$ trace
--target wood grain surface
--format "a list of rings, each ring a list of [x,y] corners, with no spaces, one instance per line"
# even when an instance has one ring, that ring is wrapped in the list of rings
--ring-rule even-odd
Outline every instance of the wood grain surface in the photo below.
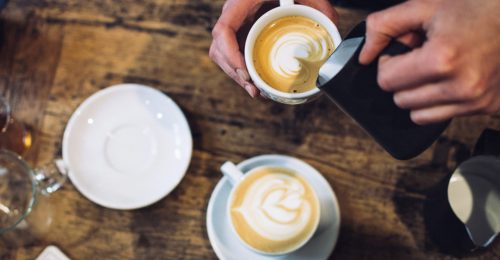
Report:
[[[316,168],[326,177],[338,196],[341,210],[341,230],[337,246],[331,257],[337,259],[452,259],[452,255],[443,252],[430,238],[424,217],[424,203],[429,193],[467,154],[484,128],[500,129],[500,117],[467,117],[454,120],[439,142],[417,158],[407,161],[395,161],[333,104],[324,97],[307,105],[287,106],[264,100],[252,99],[225,75],[208,57],[212,29],[224,3],[220,0],[156,0],[146,1],[124,0],[11,0],[1,14],[0,89],[13,105],[15,116],[32,126],[36,132],[35,145],[26,157],[31,164],[38,166],[61,156],[61,140],[68,119],[79,104],[94,92],[114,84],[126,82],[145,84],[163,91],[179,104],[189,121],[194,141],[193,157],[185,177],[172,193],[152,206],[132,211],[116,211],[97,206],[82,196],[70,182],[51,196],[42,199],[37,209],[45,226],[28,236],[3,236],[0,243],[0,259],[33,259],[48,245],[57,245],[72,259],[216,259],[206,232],[206,210],[210,194],[221,177],[219,167],[226,160],[238,162],[253,156],[272,153],[291,155],[304,160]],[[366,16],[366,11],[338,8],[341,18],[340,31],[344,36],[349,28]],[[468,258],[487,259],[500,259],[500,242],[496,241],[488,250],[476,253]]]

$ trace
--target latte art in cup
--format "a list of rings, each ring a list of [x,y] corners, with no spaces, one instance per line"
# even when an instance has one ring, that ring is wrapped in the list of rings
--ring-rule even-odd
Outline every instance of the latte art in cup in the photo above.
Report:
[[[280,91],[288,93],[300,93],[308,91],[316,87],[316,81],[320,68],[333,52],[335,46],[331,37],[327,30],[319,23],[311,19],[301,16],[288,16],[276,20],[267,25],[260,33],[257,37],[253,51],[253,62],[258,75],[270,86]]]
[[[307,181],[293,171],[285,168],[277,167],[265,167],[256,170],[242,180],[237,186],[230,203],[230,216],[234,228],[242,240],[255,250],[270,254],[290,251],[299,247],[311,237],[315,231],[319,221],[319,204],[317,196]]]

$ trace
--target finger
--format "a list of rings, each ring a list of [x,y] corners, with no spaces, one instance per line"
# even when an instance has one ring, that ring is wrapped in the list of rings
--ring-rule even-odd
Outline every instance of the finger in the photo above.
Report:
[[[243,56],[241,52],[236,38],[236,34],[235,34],[229,30],[225,30],[220,33],[217,40],[216,39],[217,48],[222,55],[224,62],[228,64],[234,71],[238,70],[242,70],[241,76],[243,81],[249,81],[250,79],[247,71],[245,62]]]
[[[231,29],[232,31],[237,32],[242,25],[248,17],[252,16],[256,11],[262,4],[262,1],[248,1],[228,0],[224,5],[221,15],[218,20],[215,27],[219,25],[225,26]]]
[[[228,75],[235,81],[243,88],[244,88],[247,93],[253,98],[257,97],[259,94],[259,90],[251,83],[247,81],[243,81],[239,80],[242,78],[238,75],[238,73],[233,70],[232,69],[232,68],[226,65],[221,66],[221,67],[226,74]]]
[[[359,57],[360,64],[368,64],[373,61],[378,54],[385,48],[392,38],[395,38],[409,32],[418,30],[423,27],[423,22],[429,17],[429,13],[425,9],[425,4],[418,1],[408,1],[385,10],[371,14],[367,19],[367,25],[366,40]]]
[[[223,71],[242,87],[243,87],[252,98],[254,98],[259,95],[259,90],[251,83],[247,81],[242,80],[243,77],[241,75],[241,70],[235,71],[228,63],[224,62],[217,63]],[[222,55],[221,56],[220,52],[216,51],[213,55],[214,56],[214,60],[220,60]]]
[[[397,92],[394,95],[394,101],[397,106],[404,109],[412,109],[412,110],[452,103],[461,102],[465,100],[458,96],[454,88],[454,84],[448,81],[442,82],[429,84],[410,89]]]
[[[496,103],[496,97],[491,93],[484,93],[483,95],[473,99],[469,99],[465,101],[432,106],[411,110],[411,120],[418,124],[426,124],[444,121],[453,117],[477,114],[493,114],[498,111],[499,107]]]
[[[420,125],[424,125],[434,123],[442,122],[457,116],[460,116],[472,114],[474,111],[467,104],[463,103],[455,103],[451,104],[443,105],[420,109],[411,111],[410,115],[413,122]]]
[[[324,14],[337,25],[338,25],[339,21],[339,16],[335,9],[333,7],[328,1],[324,0],[298,0],[297,2],[301,4],[309,6],[320,11]]]
[[[256,88],[249,82],[250,80],[243,57],[239,49],[239,46],[236,40],[236,35],[227,28],[220,28],[213,43],[210,51],[212,59],[221,67],[223,71],[239,84],[240,86],[244,87],[251,96],[254,97],[259,93],[256,94]]]
[[[224,55],[221,54],[220,51],[216,50],[212,55],[213,59],[225,73],[229,76],[237,83],[241,86],[244,86],[245,82],[238,74],[236,70],[233,69],[225,60]]]
[[[246,83],[244,86],[245,89],[249,95],[253,98],[260,96],[260,92],[258,88],[251,83]]]
[[[227,0],[223,7],[222,13],[215,26],[212,32],[214,40],[212,44],[215,45],[213,49],[217,49],[219,54],[217,59],[213,59],[227,74],[229,69],[228,66],[235,72],[239,78],[235,78],[234,73],[228,74],[240,84],[243,86],[245,82],[249,83],[250,79],[246,67],[243,56],[240,50],[237,39],[236,33],[248,17],[252,15],[262,5],[263,1],[247,1]]]
[[[419,47],[423,44],[424,40],[424,36],[421,34],[417,32],[410,32],[402,35],[397,38],[397,41],[413,49],[414,48]]]
[[[377,79],[380,86],[387,91],[397,91],[434,82],[443,78],[447,77],[451,68],[446,60],[449,60],[447,50],[437,46],[432,42],[426,42],[421,48],[417,48],[407,53],[394,56],[384,56],[379,59],[379,65]]]

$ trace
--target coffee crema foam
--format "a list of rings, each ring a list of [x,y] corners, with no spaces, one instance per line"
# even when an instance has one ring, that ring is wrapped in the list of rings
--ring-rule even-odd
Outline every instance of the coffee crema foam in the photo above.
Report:
[[[248,245],[262,252],[273,253],[283,252],[294,249],[310,237],[314,232],[319,220],[319,204],[315,193],[308,183],[295,172],[281,167],[265,167],[245,178],[238,186],[232,198],[230,209],[230,213],[235,230]]]
[[[260,77],[270,86],[280,91],[290,93],[300,93],[308,91],[316,87],[316,82],[320,68],[332,53],[333,53],[335,46],[331,37],[326,29],[316,21],[302,16],[288,16],[273,21],[262,30],[256,40],[253,52],[253,62],[256,70]]]

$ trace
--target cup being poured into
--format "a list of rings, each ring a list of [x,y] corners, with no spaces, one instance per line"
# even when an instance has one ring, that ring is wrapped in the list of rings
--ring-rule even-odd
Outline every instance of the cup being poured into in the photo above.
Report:
[[[336,26],[322,13],[310,7],[299,5],[294,5],[293,1],[281,0],[280,6],[264,14],[251,28],[245,44],[245,61],[252,80],[263,96],[283,104],[295,105],[309,102],[323,93],[362,128],[394,158],[403,160],[412,158],[422,153],[437,139],[450,122],[420,126],[411,121],[409,110],[397,107],[393,100],[393,93],[383,91],[377,82],[378,59],[367,65],[363,65],[358,62],[359,54],[364,43],[366,30],[364,21],[355,26],[342,42]],[[411,51],[408,47],[394,40],[379,55],[398,55]]]

